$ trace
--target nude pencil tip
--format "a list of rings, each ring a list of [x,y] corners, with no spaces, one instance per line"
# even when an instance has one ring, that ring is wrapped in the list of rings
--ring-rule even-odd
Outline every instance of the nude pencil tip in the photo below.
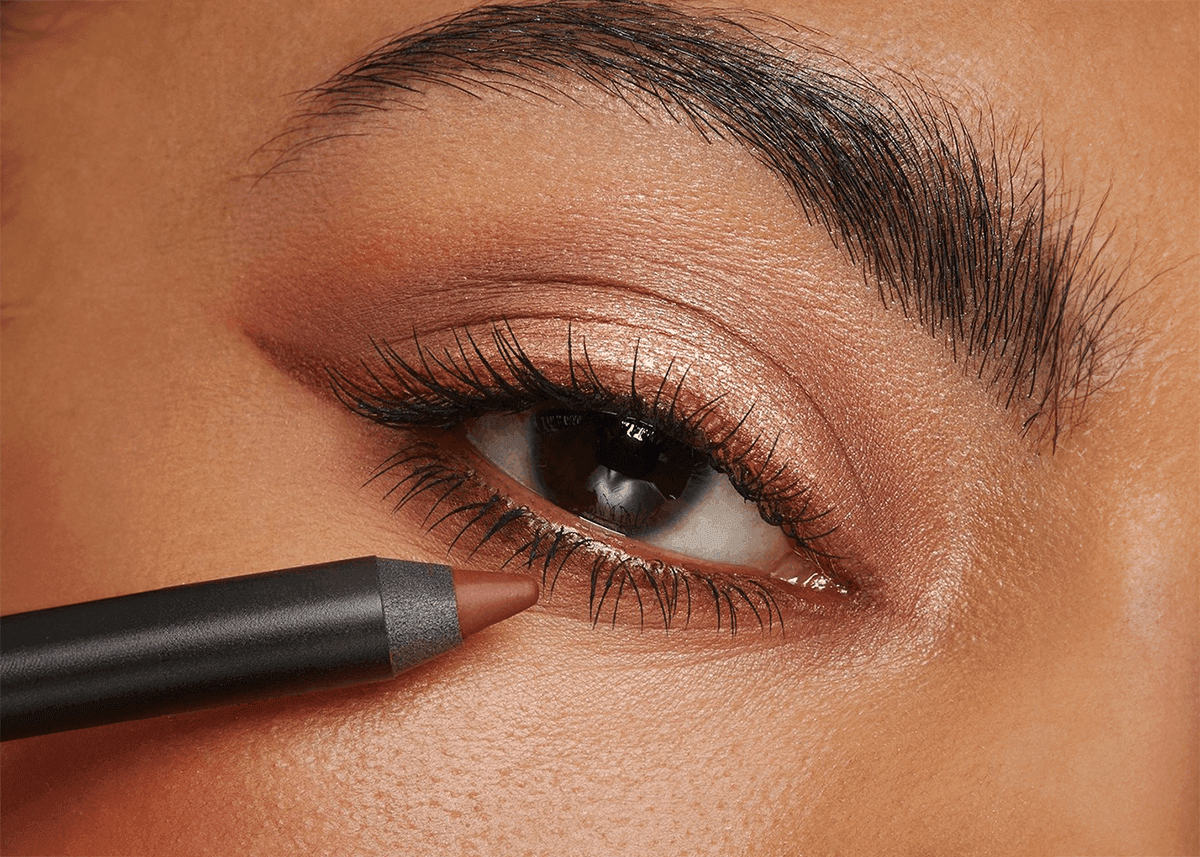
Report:
[[[464,638],[488,626],[519,613],[537,602],[540,589],[536,581],[529,576],[509,573],[456,569],[452,572],[457,601],[460,631]]]

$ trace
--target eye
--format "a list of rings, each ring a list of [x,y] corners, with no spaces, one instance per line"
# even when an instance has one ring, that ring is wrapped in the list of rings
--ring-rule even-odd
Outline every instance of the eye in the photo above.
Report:
[[[572,410],[549,406],[518,414],[490,414],[470,421],[466,437],[482,456],[515,480],[573,515],[644,543],[696,559],[764,570],[790,552],[789,541],[779,528],[764,522],[755,504],[746,501],[704,453],[674,439],[646,421],[599,410]]]
[[[835,516],[817,499],[813,479],[793,470],[779,437],[767,434],[751,416],[754,404],[734,405],[721,393],[699,394],[685,387],[692,367],[670,358],[655,372],[633,354],[625,371],[620,355],[608,359],[604,371],[625,383],[605,383],[586,345],[566,329],[565,360],[543,339],[542,355],[530,356],[508,323],[490,328],[490,342],[479,342],[470,330],[452,331],[452,346],[434,351],[413,338],[408,360],[388,344],[372,342],[377,362],[364,360],[356,370],[328,369],[334,393],[355,413],[396,432],[398,447],[367,480],[389,483],[384,495],[398,514],[403,508],[431,534],[443,534],[448,552],[489,558],[503,567],[523,566],[541,576],[547,607],[597,623],[724,630],[732,634],[749,625],[770,633],[799,616],[830,630],[863,603],[855,578],[842,571]]]

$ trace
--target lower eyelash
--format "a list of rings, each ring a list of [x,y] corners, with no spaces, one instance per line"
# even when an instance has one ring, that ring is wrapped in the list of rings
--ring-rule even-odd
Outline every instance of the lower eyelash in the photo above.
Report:
[[[766,582],[746,575],[706,573],[637,558],[562,525],[556,525],[487,487],[471,470],[447,463],[441,446],[428,440],[414,440],[379,467],[370,482],[403,472],[384,497],[394,498],[394,512],[421,498],[432,499],[422,523],[430,532],[449,524],[457,531],[448,544],[452,551],[468,534],[475,533],[479,539],[467,549],[470,556],[494,539],[508,540],[511,553],[501,566],[516,563],[540,574],[544,588],[551,597],[564,568],[574,559],[588,564],[588,615],[593,624],[618,624],[622,603],[633,600],[639,625],[645,627],[648,612],[667,631],[689,627],[699,598],[704,598],[702,609],[716,628],[734,634],[750,619],[762,631],[783,631],[783,614],[776,596]]]

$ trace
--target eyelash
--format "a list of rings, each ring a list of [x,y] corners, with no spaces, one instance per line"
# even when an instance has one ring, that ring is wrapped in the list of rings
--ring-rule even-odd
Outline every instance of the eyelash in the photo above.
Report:
[[[694,595],[708,595],[718,628],[737,634],[740,615],[749,610],[761,630],[783,629],[780,587],[765,578],[733,573],[709,573],[636,557],[567,526],[555,524],[486,485],[466,462],[470,452],[453,453],[453,432],[473,418],[496,412],[516,413],[547,404],[634,418],[704,454],[713,468],[725,474],[741,496],[757,505],[763,519],[783,532],[814,569],[807,582],[813,589],[848,596],[852,585],[837,569],[839,558],[820,547],[837,528],[821,524],[833,518],[829,510],[813,512],[812,489],[777,459],[778,437],[740,438],[753,405],[716,438],[710,436],[721,395],[686,410],[681,402],[690,369],[677,370],[673,359],[651,387],[640,382],[636,343],[626,391],[605,384],[594,369],[585,340],[577,342],[568,324],[566,381],[553,381],[527,354],[510,325],[506,321],[492,326],[489,338],[495,356],[490,356],[469,329],[454,330],[454,347],[437,353],[413,336],[414,362],[408,361],[386,342],[370,341],[379,367],[362,360],[363,382],[334,367],[326,370],[333,392],[349,410],[377,424],[405,433],[422,432],[377,467],[367,482],[401,474],[384,498],[396,497],[395,512],[422,496],[434,498],[423,522],[429,531],[454,520],[460,522],[448,548],[453,549],[471,529],[483,532],[471,554],[503,532],[524,528],[509,559],[531,569],[540,564],[543,586],[551,594],[565,565],[575,556],[591,556],[588,592],[589,617],[595,626],[603,619],[616,624],[621,600],[632,592],[643,627],[647,613],[642,591],[647,589],[667,631],[681,614],[684,628],[692,620]]]

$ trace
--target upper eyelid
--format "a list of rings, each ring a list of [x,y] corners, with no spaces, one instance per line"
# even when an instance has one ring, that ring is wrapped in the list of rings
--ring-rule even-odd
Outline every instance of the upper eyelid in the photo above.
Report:
[[[368,417],[376,400],[391,419],[404,412],[400,399],[418,399],[433,377],[458,378],[459,388],[452,383],[437,392],[439,400],[448,406],[443,417],[425,405],[404,418],[414,425],[445,426],[444,417],[455,422],[469,414],[473,396],[484,395],[493,406],[500,394],[508,394],[514,411],[553,399],[565,403],[594,404],[596,395],[580,397],[587,390],[626,406],[630,416],[650,416],[687,443],[701,442],[716,448],[724,441],[749,436],[756,443],[779,444],[784,435],[779,414],[788,414],[786,437],[793,439],[778,450],[780,456],[799,463],[797,442],[801,437],[809,466],[801,470],[840,471],[839,485],[862,488],[861,478],[832,425],[804,388],[788,387],[794,397],[768,406],[753,385],[771,371],[746,354],[740,358],[739,374],[744,379],[738,391],[711,386],[692,358],[680,359],[682,344],[673,340],[664,355],[656,350],[657,368],[645,373],[653,352],[636,333],[618,324],[611,335],[619,338],[633,335],[632,351],[621,359],[608,355],[592,366],[585,335],[574,333],[574,322],[567,322],[557,365],[542,349],[534,366],[510,321],[489,324],[484,338],[497,352],[488,351],[468,328],[451,328],[452,346],[434,350],[415,334],[404,350],[411,356],[407,359],[389,344],[372,340],[374,367],[365,359],[356,366],[327,367],[335,394]],[[516,370],[525,376],[525,384],[514,384],[504,372]],[[606,327],[590,325],[593,339]],[[558,383],[548,376],[554,368],[563,379]],[[810,471],[805,481],[819,481]],[[360,398],[347,401],[345,391]],[[515,364],[505,369],[504,360],[511,359]],[[616,364],[626,367],[613,373]]]
[[[836,244],[875,275],[883,301],[918,319],[929,332],[955,343],[952,352],[997,391],[998,401],[1022,414],[1027,432],[1052,443],[1079,418],[1087,398],[1120,366],[1123,339],[1106,334],[1118,305],[1119,272],[1092,249],[1098,225],[1082,216],[1056,177],[1047,176],[1028,135],[1007,136],[961,111],[914,75],[867,73],[794,28],[787,40],[723,18],[626,0],[604,4],[561,0],[516,7],[475,9],[394,40],[312,90],[300,121],[281,137],[289,158],[299,156],[309,133],[323,122],[358,122],[366,104],[386,109],[442,83],[493,99],[508,86],[554,98],[565,73],[637,103],[658,103],[676,121],[741,144],[788,183],[809,218],[827,227]]]
[[[330,371],[335,394],[352,410],[376,422],[398,428],[425,426],[445,428],[498,408],[516,411],[551,401],[586,409],[615,404],[629,415],[651,421],[678,440],[703,447],[713,463],[783,531],[813,553],[833,557],[813,545],[837,530],[839,516],[831,514],[845,498],[813,494],[817,484],[833,480],[827,474],[840,471],[826,462],[821,478],[793,467],[789,453],[778,447],[780,434],[768,436],[755,429],[744,430],[753,407],[724,416],[717,427],[705,425],[722,413],[722,396],[680,402],[690,368],[671,378],[674,357],[658,383],[645,390],[647,398],[639,400],[636,345],[627,377],[628,392],[610,388],[588,359],[575,366],[568,326],[569,381],[555,382],[526,354],[510,323],[493,325],[489,340],[500,348],[500,357],[490,356],[470,331],[454,330],[455,352],[438,357],[413,339],[414,364],[383,343],[372,342],[383,369],[366,369],[367,382],[357,382],[335,369]],[[449,366],[448,379],[440,380],[436,374]],[[793,456],[798,445],[788,446]]]
[[[354,409],[384,422],[392,422],[398,425],[421,425],[431,414],[437,427],[448,427],[451,421],[442,417],[437,405],[432,409],[423,394],[433,388],[449,399],[448,406],[453,408],[453,422],[477,408],[480,414],[502,407],[515,412],[552,401],[564,406],[590,410],[600,407],[614,407],[624,415],[655,423],[656,429],[683,443],[695,445],[718,470],[732,467],[732,463],[716,458],[740,428],[741,420],[717,437],[705,433],[705,419],[717,404],[717,398],[694,409],[680,409],[678,400],[687,372],[672,379],[669,367],[648,398],[642,399],[636,387],[636,355],[631,372],[631,388],[628,394],[609,390],[601,380],[593,378],[578,386],[580,374],[573,369],[570,385],[551,382],[532,364],[520,368],[522,380],[514,384],[492,368],[487,356],[477,354],[492,382],[501,381],[496,387],[489,386],[488,379],[466,378],[479,385],[466,395],[458,396],[458,390],[406,364],[392,350],[376,344],[377,352],[392,366],[402,366],[413,374],[407,380],[424,387],[417,392],[417,401],[406,411],[403,393],[387,404],[337,372],[332,375],[337,395]],[[488,403],[474,406],[470,396]],[[781,478],[784,474],[781,469],[773,475]],[[457,380],[464,380],[463,374],[455,374]],[[514,339],[514,350],[521,351]],[[758,446],[757,439],[748,446]],[[446,369],[444,362],[438,368]]]

